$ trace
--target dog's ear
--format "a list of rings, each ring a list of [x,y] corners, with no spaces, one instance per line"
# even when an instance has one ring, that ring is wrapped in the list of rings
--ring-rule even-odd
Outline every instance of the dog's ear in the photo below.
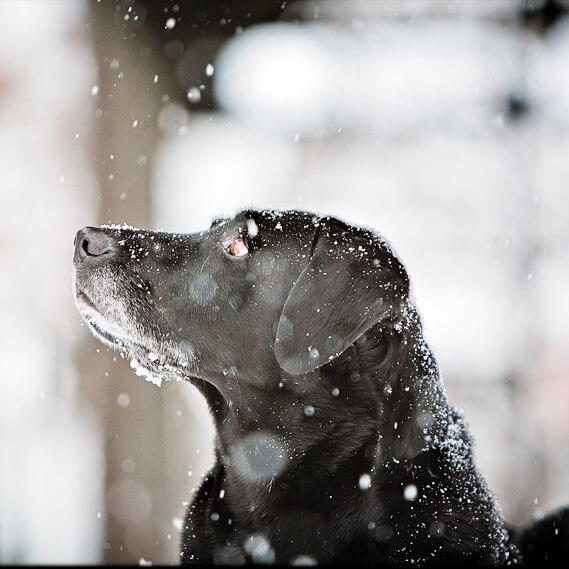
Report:
[[[368,329],[382,320],[394,323],[400,318],[403,301],[409,295],[409,282],[405,269],[388,244],[371,232],[348,225],[333,218],[321,219],[310,261],[299,276],[286,301],[278,324],[275,348],[276,357],[281,367],[288,373],[295,374],[307,373],[335,359]]]

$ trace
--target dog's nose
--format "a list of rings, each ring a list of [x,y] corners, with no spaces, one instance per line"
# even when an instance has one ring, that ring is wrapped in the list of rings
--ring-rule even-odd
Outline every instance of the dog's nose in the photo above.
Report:
[[[77,232],[74,243],[75,244],[74,261],[76,262],[91,259],[99,258],[104,256],[108,257],[114,255],[117,250],[117,245],[113,237],[109,235],[102,229],[94,227],[85,227]]]

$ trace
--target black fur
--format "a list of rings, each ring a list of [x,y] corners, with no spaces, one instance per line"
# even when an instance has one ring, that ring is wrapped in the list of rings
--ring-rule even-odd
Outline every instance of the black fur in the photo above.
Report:
[[[511,542],[493,495],[473,463],[470,437],[462,417],[448,402],[434,356],[424,340],[420,317],[411,299],[406,269],[387,243],[375,233],[332,218],[292,211],[242,211],[234,219],[217,220],[209,230],[196,234],[173,234],[120,227],[85,228],[76,235],[75,290],[78,308],[97,336],[129,355],[138,373],[156,382],[182,378],[196,385],[208,402],[216,427],[216,461],[187,511],[180,553],[182,563],[295,563],[470,562],[484,564],[509,564],[519,560],[518,548]],[[241,236],[249,251],[240,257],[232,255],[231,243]]]
[[[569,507],[564,507],[548,514],[525,527],[512,530],[512,536],[522,554],[524,565],[529,565],[537,567],[552,566],[566,567],[569,563]]]

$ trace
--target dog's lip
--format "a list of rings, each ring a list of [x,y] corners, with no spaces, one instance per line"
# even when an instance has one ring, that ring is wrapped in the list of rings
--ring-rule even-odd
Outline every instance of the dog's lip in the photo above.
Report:
[[[99,336],[108,342],[112,344],[116,345],[120,347],[125,347],[131,343],[129,340],[107,331],[104,327],[100,326],[96,320],[90,316],[84,314],[84,318],[85,320],[95,332]]]
[[[121,347],[126,347],[130,345],[134,345],[134,342],[126,337],[107,330],[101,322],[104,318],[88,294],[84,290],[76,289],[76,297],[80,312],[84,320],[99,337],[111,344]]]
[[[79,303],[87,306],[93,310],[97,311],[96,305],[94,303],[91,299],[83,290],[79,289],[77,289],[76,294],[76,298]]]
[[[116,333],[107,329],[97,316],[101,316],[97,313],[95,317],[92,312],[83,310],[82,315],[83,319],[85,320],[97,337],[118,348],[133,349],[139,346],[137,342],[131,338]]]

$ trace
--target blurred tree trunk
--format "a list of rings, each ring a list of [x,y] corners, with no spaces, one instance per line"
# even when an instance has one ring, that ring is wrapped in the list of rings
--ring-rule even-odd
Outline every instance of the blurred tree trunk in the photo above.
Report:
[[[102,404],[101,413],[104,417],[106,472],[105,488],[106,504],[106,522],[104,562],[111,564],[137,564],[142,558],[156,563],[167,563],[177,560],[178,541],[172,518],[187,490],[172,488],[165,472],[169,464],[168,453],[175,453],[176,440],[170,441],[172,448],[166,448],[165,423],[169,414],[174,414],[174,390],[166,388],[159,389],[135,376],[128,363],[113,351],[101,349],[95,360],[85,367],[84,381],[102,383],[107,393],[98,399]],[[137,24],[131,9],[129,20],[125,20],[127,5],[114,2],[91,3],[96,54],[99,68],[99,84],[93,88],[98,97],[96,113],[97,141],[94,159],[100,184],[100,219],[102,223],[125,223],[138,227],[151,227],[150,172],[151,159],[159,138],[156,117],[162,94],[168,87],[163,76],[159,84],[152,79],[161,65],[146,30]]]

